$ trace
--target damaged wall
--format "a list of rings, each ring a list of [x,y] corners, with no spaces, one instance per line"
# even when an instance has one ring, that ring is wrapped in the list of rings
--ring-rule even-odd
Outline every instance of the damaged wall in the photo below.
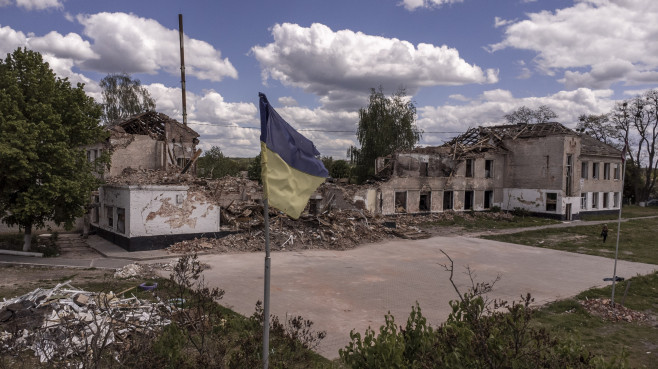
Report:
[[[188,186],[167,186],[147,185],[145,186],[103,186],[100,190],[100,215],[98,221],[92,224],[108,231],[130,237],[219,232],[220,228],[220,217],[219,206],[208,201],[203,193],[189,190]]]

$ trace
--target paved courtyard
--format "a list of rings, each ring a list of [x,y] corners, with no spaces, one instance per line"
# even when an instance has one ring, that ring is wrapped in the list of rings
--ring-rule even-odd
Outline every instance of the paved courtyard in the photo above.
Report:
[[[458,298],[448,279],[449,275],[440,264],[449,262],[439,249],[444,250],[455,262],[455,281],[464,292],[471,282],[464,273],[467,264],[477,275],[477,281],[492,281],[498,275],[502,276],[490,296],[511,300],[530,291],[538,304],[572,296],[591,287],[606,285],[603,278],[612,276],[614,260],[605,258],[465,237],[435,237],[426,240],[410,241],[399,240],[367,245],[346,251],[311,250],[296,252],[272,252],[271,312],[284,320],[286,315],[300,315],[315,322],[314,329],[328,331],[317,352],[331,359],[338,357],[338,349],[349,343],[349,332],[353,329],[363,333],[368,326],[378,329],[384,322],[384,316],[389,310],[395,317],[397,322],[405,322],[412,307],[417,300],[431,324],[436,325],[445,320],[449,312],[448,300]],[[264,253],[205,255],[199,258],[211,267],[203,273],[210,286],[223,288],[226,292],[222,303],[245,315],[252,315],[257,300],[263,300]],[[618,261],[617,275],[628,278],[638,274],[646,274],[658,269],[656,265]]]

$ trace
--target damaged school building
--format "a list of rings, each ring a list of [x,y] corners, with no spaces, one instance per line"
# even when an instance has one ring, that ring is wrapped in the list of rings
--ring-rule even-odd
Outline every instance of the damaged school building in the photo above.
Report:
[[[182,185],[176,178],[180,173],[195,172],[195,162],[202,150],[197,150],[199,133],[161,113],[149,111],[131,117],[109,128],[110,135],[106,141],[86,148],[88,160],[93,161],[107,151],[111,157],[111,166],[101,175],[106,182],[93,196],[88,218],[92,230],[101,236],[130,251],[154,249],[160,248],[183,239],[189,239],[203,235],[213,235],[219,232],[220,226],[219,206],[209,200],[200,192],[191,191],[188,185]],[[115,179],[139,171],[149,171],[172,174],[170,180],[160,178],[160,183],[145,181],[134,183],[123,183]]]
[[[622,163],[620,151],[585,134],[578,133],[558,123],[505,125],[473,128],[441,146],[418,148],[379,158],[376,162],[376,176],[381,180],[376,187],[368,190],[364,197],[367,209],[377,214],[422,213],[441,212],[446,210],[469,211],[487,210],[496,207],[505,210],[520,209],[541,216],[565,220],[574,220],[585,214],[613,212],[619,210],[623,188],[621,177]]]

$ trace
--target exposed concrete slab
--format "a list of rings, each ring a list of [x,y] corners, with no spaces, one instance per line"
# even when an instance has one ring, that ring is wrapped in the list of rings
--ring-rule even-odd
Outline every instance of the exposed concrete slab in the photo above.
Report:
[[[465,237],[437,237],[429,239],[414,241],[396,241],[367,245],[347,251],[310,250],[298,252],[276,252],[272,254],[271,312],[284,319],[286,315],[301,315],[315,322],[314,328],[327,331],[327,336],[318,349],[319,353],[329,358],[337,358],[339,349],[348,343],[351,328],[363,333],[368,326],[378,329],[384,322],[384,316],[389,310],[399,322],[405,322],[413,304],[418,301],[430,323],[436,325],[445,320],[449,312],[448,300],[458,298],[448,280],[449,274],[439,265],[449,262],[439,249],[443,249],[455,262],[455,281],[464,292],[469,284],[469,278],[463,274],[466,265],[476,272],[478,281],[490,281],[500,274],[502,278],[496,285],[490,296],[510,300],[516,299],[529,291],[539,304],[572,296],[586,289],[605,285],[603,278],[612,276],[613,259]],[[203,273],[207,282],[226,291],[222,303],[245,315],[252,315],[257,300],[263,300],[264,253],[205,255],[199,258],[212,267]],[[617,275],[627,278],[658,270],[656,265],[618,261]]]

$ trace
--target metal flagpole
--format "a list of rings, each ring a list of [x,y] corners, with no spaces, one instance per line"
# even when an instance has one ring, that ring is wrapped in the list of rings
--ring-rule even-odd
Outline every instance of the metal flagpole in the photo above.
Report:
[[[623,161],[622,182],[621,200],[619,206],[618,225],[616,241],[615,256],[612,283],[612,287],[611,306],[615,307],[615,301],[614,303],[616,280],[617,277],[616,272],[618,256],[618,253],[620,234],[621,219],[622,211],[623,198],[625,179],[626,158],[625,155],[627,147],[627,143],[626,142],[622,156]]]
[[[265,258],[264,277],[264,294],[263,317],[263,368],[268,369],[269,355],[269,334],[270,288],[270,267],[271,263],[270,252],[269,221],[269,212],[268,199],[264,198],[264,204],[265,248],[266,254]]]

